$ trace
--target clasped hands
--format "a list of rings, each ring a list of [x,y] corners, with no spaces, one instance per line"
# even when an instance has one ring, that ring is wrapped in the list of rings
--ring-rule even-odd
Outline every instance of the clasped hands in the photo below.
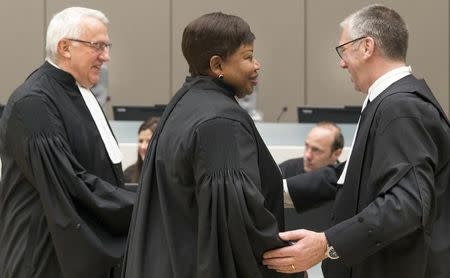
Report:
[[[320,262],[326,258],[327,241],[324,233],[319,233],[307,230],[302,229],[279,233],[280,238],[285,241],[296,242],[292,245],[268,251],[263,256],[263,264],[269,268],[281,273],[293,273],[305,271]]]

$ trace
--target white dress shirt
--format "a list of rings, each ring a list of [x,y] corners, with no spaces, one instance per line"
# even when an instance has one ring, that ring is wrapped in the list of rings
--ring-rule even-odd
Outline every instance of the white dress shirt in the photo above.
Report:
[[[122,160],[122,154],[116,141],[113,136],[102,110],[100,106],[95,97],[91,91],[77,84],[83,98],[88,108],[100,134],[105,147],[109,156],[109,157],[114,164],[120,163]]]
[[[410,66],[402,66],[397,68],[386,73],[377,79],[369,88],[367,96],[362,106],[361,112],[364,110],[369,100],[371,102],[377,97],[388,87],[397,81],[408,75],[410,75],[412,70]],[[352,151],[353,147],[359,127],[359,123],[360,119],[359,119],[354,135],[348,157],[342,173],[337,183],[340,184],[344,184],[348,165],[351,158]]]

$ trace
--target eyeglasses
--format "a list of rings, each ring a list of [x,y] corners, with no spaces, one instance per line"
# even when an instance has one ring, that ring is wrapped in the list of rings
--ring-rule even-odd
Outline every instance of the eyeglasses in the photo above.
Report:
[[[76,39],[68,39],[68,40],[82,43],[86,44],[94,49],[99,52],[103,52],[106,48],[110,49],[112,45],[111,43],[99,42],[92,42]]]
[[[336,47],[335,48],[337,53],[341,59],[343,59],[342,56],[345,49],[343,47],[346,45],[354,43],[358,41],[366,38],[368,36],[362,36],[364,37],[360,37],[355,39],[342,44]]]

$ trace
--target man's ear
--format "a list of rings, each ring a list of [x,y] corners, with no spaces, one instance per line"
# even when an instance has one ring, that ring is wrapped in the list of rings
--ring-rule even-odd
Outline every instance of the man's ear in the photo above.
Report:
[[[63,39],[57,43],[57,51],[60,56],[67,58],[71,58],[70,46],[71,46],[69,42],[67,40]]]
[[[222,69],[222,65],[221,67],[223,61],[221,57],[217,55],[215,55],[211,57],[209,63],[211,72],[217,77],[223,75]]]
[[[374,54],[375,48],[375,42],[373,38],[372,37],[368,37],[363,40],[364,56],[365,57],[370,57]]]

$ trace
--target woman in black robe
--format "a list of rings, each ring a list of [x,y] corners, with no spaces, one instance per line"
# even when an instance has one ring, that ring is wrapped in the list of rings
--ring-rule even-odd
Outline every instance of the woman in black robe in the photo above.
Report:
[[[247,23],[238,17],[219,13],[213,13],[202,16],[190,23],[184,30],[182,44],[183,53],[189,65],[190,76],[168,105],[163,115],[145,161],[137,203],[133,215],[124,267],[123,277],[131,278],[140,277],[215,277],[287,277],[264,267],[261,263],[264,251],[286,245],[277,235],[283,228],[282,178],[277,166],[260,136],[251,118],[239,105],[235,98],[250,94],[256,84],[260,65],[253,57],[253,46],[254,36]]]

